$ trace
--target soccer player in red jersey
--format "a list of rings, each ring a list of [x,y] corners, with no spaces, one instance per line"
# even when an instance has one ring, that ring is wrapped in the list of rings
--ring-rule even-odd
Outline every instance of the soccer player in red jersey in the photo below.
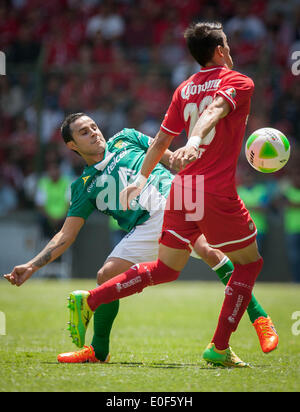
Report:
[[[234,264],[234,270],[225,290],[225,297],[215,333],[203,356],[206,361],[217,365],[233,367],[245,367],[250,366],[235,355],[229,345],[230,336],[236,329],[250,301],[255,281],[262,268],[263,260],[258,251],[256,241],[256,228],[246,208],[236,191],[235,178],[236,167],[244,136],[254,84],[249,77],[232,70],[233,64],[226,36],[220,23],[197,23],[190,26],[185,33],[188,48],[195,59],[202,67],[200,71],[181,84],[176,90],[160,130],[148,151],[139,176],[134,184],[128,186],[121,195],[121,201],[128,209],[132,200],[140,193],[153,169],[169,146],[173,138],[185,129],[189,138],[186,145],[175,152],[172,159],[174,165],[181,165],[182,169],[174,179],[165,212],[158,258],[157,262],[147,262],[136,265],[97,288],[82,295],[84,301],[82,306],[93,311],[101,304],[140,292],[147,286],[175,280],[189,259],[191,249],[199,235],[204,234],[210,246],[222,250]],[[278,341],[277,334],[274,330],[272,340],[276,348]]]

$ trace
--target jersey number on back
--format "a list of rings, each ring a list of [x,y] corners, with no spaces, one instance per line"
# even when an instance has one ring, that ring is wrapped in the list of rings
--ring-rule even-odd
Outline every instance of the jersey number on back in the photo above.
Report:
[[[213,100],[213,96],[207,96],[200,102],[199,109],[197,103],[189,103],[185,106],[184,111],[184,119],[186,123],[190,119],[190,121],[188,137],[190,137],[196,123],[199,118],[205,109],[211,104]],[[202,141],[202,145],[206,145],[207,146],[211,143],[215,136],[215,128],[213,128]],[[206,149],[204,148],[200,148],[199,151],[199,158],[202,156]]]

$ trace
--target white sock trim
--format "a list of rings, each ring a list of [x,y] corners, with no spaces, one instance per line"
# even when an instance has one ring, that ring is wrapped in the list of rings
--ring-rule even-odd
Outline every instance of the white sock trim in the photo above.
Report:
[[[213,271],[215,271],[219,269],[229,261],[229,258],[226,256],[224,256],[224,257],[217,265],[212,268]]]

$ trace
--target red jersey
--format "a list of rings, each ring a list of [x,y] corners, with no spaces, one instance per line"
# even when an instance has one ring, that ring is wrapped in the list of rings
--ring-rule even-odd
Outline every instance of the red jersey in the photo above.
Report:
[[[254,82],[248,77],[224,66],[212,66],[207,68],[203,68],[180,85],[175,91],[170,105],[160,129],[168,134],[179,135],[184,128],[189,137],[199,117],[216,96],[220,95],[226,99],[232,108],[231,112],[217,123],[216,127],[203,139],[198,160],[188,165],[179,175],[204,175],[205,192],[227,197],[236,196],[235,174],[236,167],[242,144],[250,108],[250,101],[254,88]]]

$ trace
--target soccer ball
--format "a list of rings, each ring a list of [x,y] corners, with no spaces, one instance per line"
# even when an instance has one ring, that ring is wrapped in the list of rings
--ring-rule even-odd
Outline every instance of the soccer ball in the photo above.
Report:
[[[278,130],[273,128],[261,128],[252,133],[247,140],[245,147],[245,152],[247,160],[253,168],[263,173],[271,173],[280,170],[288,161],[290,154],[290,145],[288,140],[285,135]]]

